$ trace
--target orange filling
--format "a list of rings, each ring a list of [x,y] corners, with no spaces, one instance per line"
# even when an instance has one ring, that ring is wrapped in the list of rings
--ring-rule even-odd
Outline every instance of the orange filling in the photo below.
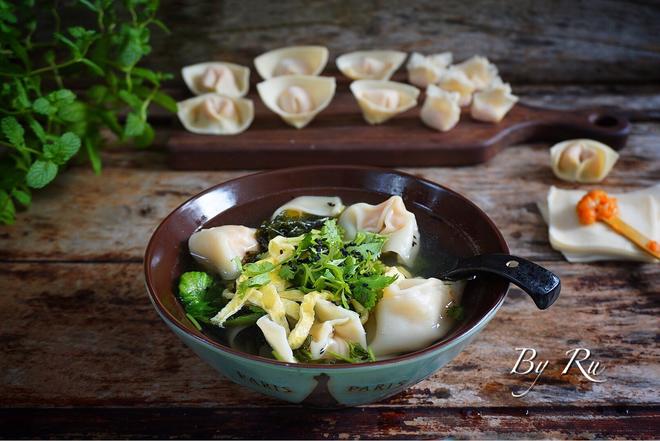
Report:
[[[580,223],[585,225],[589,225],[599,220],[607,220],[617,215],[618,211],[617,201],[616,198],[610,197],[603,190],[592,190],[585,195],[579,202],[577,205],[577,213]]]
[[[660,243],[659,243],[656,241],[652,240],[648,242],[646,246],[649,250],[656,253],[660,253]]]

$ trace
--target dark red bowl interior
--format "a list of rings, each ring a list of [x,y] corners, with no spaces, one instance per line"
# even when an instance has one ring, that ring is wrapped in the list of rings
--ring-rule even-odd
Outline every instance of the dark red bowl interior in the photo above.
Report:
[[[316,166],[277,170],[245,176],[213,187],[191,198],[171,213],[156,229],[147,247],[145,258],[145,272],[148,291],[159,311],[178,327],[222,350],[271,363],[280,362],[238,352],[211,339],[193,327],[174,294],[179,274],[193,268],[193,261],[188,252],[187,239],[197,229],[228,224],[236,224],[256,227],[278,207],[292,198],[301,195],[323,195],[340,196],[346,205],[357,202],[380,203],[391,195],[401,195],[408,209],[418,217],[422,247],[438,247],[445,253],[463,256],[490,253],[508,253],[508,248],[499,231],[483,211],[458,193],[435,183],[393,170],[352,166]],[[466,333],[502,302],[507,292],[508,282],[491,276],[480,276],[467,284],[463,299],[465,318],[453,331],[440,341],[426,349],[378,363],[387,363],[414,356],[447,343]],[[341,368],[343,365],[332,365],[328,368]],[[320,366],[297,364],[297,367]]]

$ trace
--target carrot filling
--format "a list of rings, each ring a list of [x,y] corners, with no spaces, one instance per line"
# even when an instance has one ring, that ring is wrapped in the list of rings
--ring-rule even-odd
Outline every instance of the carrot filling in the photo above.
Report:
[[[646,246],[649,250],[656,253],[660,253],[660,243],[656,241],[652,240],[648,242]]]
[[[618,214],[618,207],[616,198],[608,196],[607,193],[602,190],[592,190],[585,195],[578,203],[576,209],[580,224],[589,225],[599,220],[605,220],[610,219]]]

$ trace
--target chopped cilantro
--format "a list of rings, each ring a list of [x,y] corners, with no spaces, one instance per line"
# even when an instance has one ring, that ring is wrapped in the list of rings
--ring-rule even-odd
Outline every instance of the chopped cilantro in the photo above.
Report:
[[[365,349],[360,345],[356,343],[348,342],[347,344],[349,351],[348,355],[344,355],[329,351],[332,356],[342,361],[349,363],[357,363],[372,362],[376,360],[372,350],[369,348]]]

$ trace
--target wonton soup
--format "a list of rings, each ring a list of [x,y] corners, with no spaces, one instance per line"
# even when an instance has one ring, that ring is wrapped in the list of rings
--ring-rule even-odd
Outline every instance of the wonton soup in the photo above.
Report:
[[[419,231],[415,215],[407,209],[401,197],[393,196],[377,205],[358,203],[346,207],[339,197],[300,196],[281,206],[257,228],[238,225],[224,225],[197,231],[189,238],[188,247],[197,267],[181,275],[178,286],[178,295],[191,322],[208,335],[226,345],[244,352],[292,363],[359,363],[388,358],[427,347],[446,335],[463,316],[460,304],[465,282],[449,282],[418,276],[424,240]]]

